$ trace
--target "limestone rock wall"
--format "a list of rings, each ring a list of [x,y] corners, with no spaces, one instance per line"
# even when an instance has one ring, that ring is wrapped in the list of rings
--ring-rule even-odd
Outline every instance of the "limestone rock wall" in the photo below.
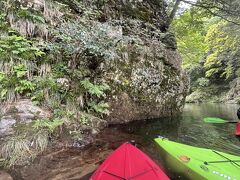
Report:
[[[189,88],[189,81],[187,76],[183,71],[181,67],[182,60],[177,50],[176,41],[174,35],[166,31],[168,19],[165,10],[165,4],[162,2],[158,4],[153,4],[157,1],[127,1],[121,4],[121,11],[123,15],[119,27],[118,36],[131,35],[134,39],[131,44],[125,46],[119,58],[114,61],[103,65],[103,78],[111,85],[112,91],[109,96],[110,109],[111,113],[107,120],[111,123],[125,123],[133,120],[157,118],[167,116],[173,116],[181,111]],[[149,13],[146,19],[143,18],[143,10]],[[111,21],[118,19],[118,16],[113,16]]]

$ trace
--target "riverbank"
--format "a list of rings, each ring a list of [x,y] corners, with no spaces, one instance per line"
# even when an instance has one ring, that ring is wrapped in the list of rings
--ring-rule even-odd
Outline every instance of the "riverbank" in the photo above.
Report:
[[[135,135],[131,135],[127,133],[122,132],[120,127],[111,127],[106,129],[94,138],[94,142],[82,148],[67,147],[63,148],[55,148],[49,149],[42,155],[35,159],[33,163],[29,166],[22,167],[18,167],[13,171],[11,173],[14,179],[22,179],[26,180],[37,179],[41,180],[48,179],[60,180],[63,179],[88,179],[93,172],[104,160],[109,154],[124,142],[134,139],[138,144],[142,144],[142,141],[140,137]],[[144,149],[142,145],[139,147]]]

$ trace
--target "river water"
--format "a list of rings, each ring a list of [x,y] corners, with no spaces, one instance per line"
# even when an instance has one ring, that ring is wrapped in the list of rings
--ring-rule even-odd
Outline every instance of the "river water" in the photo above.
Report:
[[[159,119],[133,122],[125,125],[117,125],[107,128],[95,138],[95,142],[84,150],[68,149],[59,150],[43,156],[39,158],[32,165],[22,169],[14,176],[18,179],[36,179],[43,180],[52,179],[56,180],[67,179],[88,179],[94,171],[104,160],[109,154],[124,142],[134,140],[139,148],[151,157],[155,161],[160,164],[164,164],[161,159],[161,155],[159,154],[156,146],[153,141],[154,138],[160,135],[165,137],[171,140],[195,146],[209,148],[234,154],[240,155],[240,143],[239,139],[235,137],[234,133],[235,125],[230,123],[220,124],[210,124],[202,122],[204,117],[217,117],[228,120],[237,120],[236,112],[239,106],[232,104],[186,104],[182,114],[181,114],[176,118],[163,118]],[[164,166],[169,176],[173,179],[182,179],[182,177],[172,173],[168,167]]]
[[[146,141],[150,141],[154,138],[160,135],[169,139],[175,141],[195,146],[215,149],[221,151],[228,152],[240,155],[240,142],[237,137],[234,136],[235,124],[230,123],[218,124],[211,124],[203,122],[203,118],[208,117],[218,117],[227,120],[237,120],[236,112],[239,107],[237,105],[233,104],[186,104],[183,113],[176,118],[165,118],[142,122],[137,122],[127,125],[121,129],[125,132],[130,133],[143,137]]]

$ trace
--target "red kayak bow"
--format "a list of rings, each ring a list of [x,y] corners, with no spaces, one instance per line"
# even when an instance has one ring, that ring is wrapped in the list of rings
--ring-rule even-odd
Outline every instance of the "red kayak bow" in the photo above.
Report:
[[[236,136],[240,136],[240,123],[239,121],[236,125],[235,134]]]
[[[162,169],[153,162],[150,158],[137,148],[129,143],[125,143],[122,145],[111,154],[101,165],[95,172],[92,176],[90,180],[169,180],[168,176],[164,173]]]

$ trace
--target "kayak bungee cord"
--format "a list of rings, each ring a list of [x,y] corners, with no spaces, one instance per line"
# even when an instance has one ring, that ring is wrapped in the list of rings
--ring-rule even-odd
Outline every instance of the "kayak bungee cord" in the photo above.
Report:
[[[232,162],[240,162],[240,160],[230,160],[226,161],[207,161],[209,162],[205,161],[204,164],[207,165],[210,163],[219,163]]]
[[[232,160],[223,155],[218,152],[214,150],[212,150],[213,152],[220,156],[225,158],[226,159],[230,161],[228,162],[231,162],[239,167],[240,167],[240,165],[234,161],[238,161],[236,162],[240,161],[240,160]],[[210,162],[204,162],[205,166],[206,165],[209,163],[212,163]],[[215,162],[217,162],[216,160]],[[214,162],[214,161],[213,160],[213,162]]]

